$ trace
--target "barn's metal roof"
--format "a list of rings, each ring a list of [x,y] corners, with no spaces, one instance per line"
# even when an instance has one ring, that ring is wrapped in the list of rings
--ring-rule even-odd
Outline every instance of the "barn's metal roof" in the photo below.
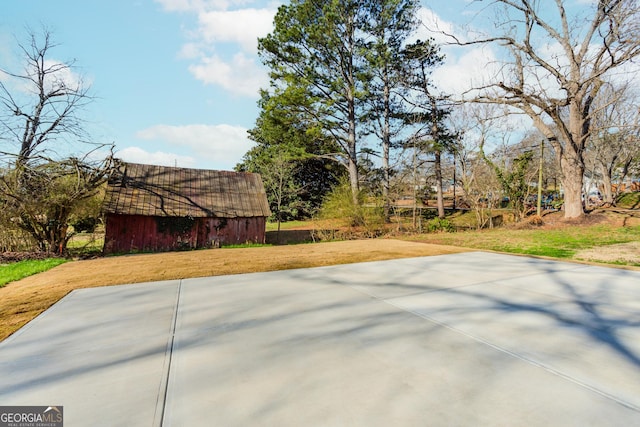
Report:
[[[109,181],[104,204],[105,212],[115,214],[153,216],[206,217],[234,218],[239,217],[269,217],[270,212],[265,190],[260,175],[251,173],[181,168],[139,164],[122,162]]]

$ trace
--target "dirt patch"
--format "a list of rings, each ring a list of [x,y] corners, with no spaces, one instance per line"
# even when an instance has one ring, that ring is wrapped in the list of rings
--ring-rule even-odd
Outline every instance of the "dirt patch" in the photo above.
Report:
[[[640,242],[629,242],[627,243],[617,244],[597,247],[579,251],[575,254],[573,258],[580,260],[600,262],[613,263],[617,262],[622,263],[640,264]]]
[[[540,224],[541,228],[546,229],[554,229],[581,226],[589,226],[611,222],[611,218],[607,214],[594,212],[582,216],[574,219],[568,219],[564,218],[564,212],[550,212],[542,216],[542,224]]]
[[[59,266],[51,270],[11,283],[0,289],[0,340],[4,339],[74,289],[186,278],[303,268],[360,262],[435,255],[464,252],[463,248],[386,239],[351,241],[284,246],[230,249],[218,249],[111,257],[71,262]]]
[[[588,213],[578,218],[569,219],[564,218],[564,212],[558,211],[550,212],[546,212],[541,216],[533,215],[518,223],[513,223],[509,224],[504,228],[523,229],[546,229],[550,230],[574,227],[586,227],[601,224],[606,224],[617,227],[626,226],[635,226],[640,225],[640,213],[637,211],[629,211],[610,209],[601,209]]]
[[[44,252],[2,252],[0,255],[0,264],[3,264],[28,260],[43,260],[51,257],[51,254]]]

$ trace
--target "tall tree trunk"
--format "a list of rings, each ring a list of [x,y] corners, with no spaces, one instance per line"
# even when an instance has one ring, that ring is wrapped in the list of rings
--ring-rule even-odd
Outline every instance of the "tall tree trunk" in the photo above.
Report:
[[[354,159],[355,158],[349,157],[348,168],[350,183],[352,194],[352,199],[355,206],[359,205],[359,176],[358,171],[357,164]]]
[[[443,196],[442,170],[441,165],[441,154],[440,150],[436,150],[434,154],[435,154],[435,160],[434,164],[435,166],[436,188],[437,205],[438,215],[440,219],[445,219],[445,214]]]
[[[359,174],[357,164],[357,149],[356,112],[355,87],[355,83],[352,83],[350,87],[352,89],[347,91],[348,97],[348,118],[349,122],[347,147],[348,149],[348,171],[350,180],[350,184],[352,193],[353,203],[357,206],[359,202],[358,198],[359,194]]]
[[[432,123],[431,130],[433,141],[435,174],[436,180],[436,192],[438,216],[441,220],[445,218],[443,195],[441,157],[442,146],[438,140],[440,133],[439,124],[437,118],[437,107],[436,98],[430,95],[431,101],[432,113]],[[425,83],[425,90],[428,94],[428,88]],[[426,83],[426,76],[423,69],[423,73]]]
[[[562,180],[564,195],[564,208],[565,212],[564,217],[569,219],[584,216],[584,210],[582,197],[583,185],[583,179],[585,168],[583,162],[578,158],[577,154],[565,149],[564,155],[560,158],[560,163],[562,174]]]
[[[602,187],[603,195],[603,201],[606,205],[611,206],[614,204],[614,199],[613,194],[611,174],[611,170],[604,165],[600,165],[601,167],[602,178],[603,188]]]
[[[357,164],[356,134],[355,114],[352,115],[353,120],[350,120],[349,129],[348,154],[348,162],[347,166],[349,175],[350,184],[354,206],[357,206],[359,202],[359,176]]]
[[[569,131],[566,137],[567,141],[563,150],[560,164],[562,173],[565,197],[565,218],[578,218],[584,215],[584,205],[582,200],[585,168],[584,157],[583,153],[590,130],[590,121],[583,106],[582,99],[577,99],[578,102],[572,102],[569,107]],[[590,105],[590,100],[584,102]]]
[[[383,154],[382,158],[383,176],[383,186],[384,214],[385,222],[389,222],[390,216],[390,197],[389,193],[390,185],[390,153],[391,135],[390,137],[391,130],[390,119],[391,115],[390,98],[390,89],[388,83],[388,74],[385,69],[384,105],[384,123],[382,143]]]
[[[352,194],[352,199],[355,207],[359,204],[359,175],[357,163],[357,122],[356,105],[357,101],[356,90],[356,84],[357,80],[355,72],[354,59],[353,53],[356,49],[354,22],[350,20],[353,16],[348,19],[350,30],[347,31],[349,52],[353,52],[348,58],[345,76],[347,86],[345,92],[347,104],[348,128],[347,143],[348,153],[348,169]]]
[[[382,188],[384,204],[384,214],[385,222],[389,222],[390,218],[390,208],[391,204],[390,195],[390,176],[389,147],[389,143],[383,145],[383,184],[383,188]]]

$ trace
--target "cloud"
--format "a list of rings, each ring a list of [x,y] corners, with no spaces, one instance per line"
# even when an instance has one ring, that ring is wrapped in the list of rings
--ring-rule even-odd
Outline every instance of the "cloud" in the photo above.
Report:
[[[241,47],[244,52],[253,53],[257,53],[257,38],[266,36],[273,28],[273,21],[276,13],[276,9],[260,9],[249,8],[230,11],[215,11],[200,13],[198,19],[200,26],[197,33],[204,43],[232,42],[237,43]]]
[[[197,59],[205,56],[202,50],[202,47],[197,43],[185,43],[182,47],[178,54],[178,58],[183,59]]]
[[[218,125],[193,124],[180,126],[158,125],[142,130],[136,133],[137,138],[148,141],[160,141],[183,149],[187,148],[193,152],[199,163],[209,168],[229,170],[242,160],[243,155],[255,144],[248,137],[246,128],[224,124]]]
[[[466,41],[469,36],[469,29],[461,27],[455,23],[444,19],[429,7],[422,7],[417,11],[418,18],[421,23],[416,32],[408,42],[412,43],[418,40],[434,39],[435,44],[440,46],[442,52],[445,56],[444,63],[433,70],[432,78],[437,88],[444,93],[459,96],[474,85],[485,82],[494,75],[497,70],[493,64],[496,60],[494,52],[489,46],[480,46],[466,47],[455,45],[452,36],[461,41]]]
[[[66,63],[53,59],[45,59],[38,67],[44,69],[46,73],[43,83],[45,91],[49,92],[62,88],[69,91],[74,91],[83,89],[88,89],[91,85],[91,81],[86,79],[82,75],[77,73]],[[13,77],[6,73],[0,70],[0,81],[4,81],[9,82],[11,88],[24,95],[33,96],[37,91],[36,84],[30,79],[19,78]],[[28,69],[16,72],[16,75],[24,76],[28,74],[35,75],[35,67],[30,64]]]
[[[165,11],[172,12],[204,12],[212,10],[226,10],[234,6],[242,6],[249,3],[253,3],[253,0],[154,0],[162,6]]]
[[[266,86],[268,79],[266,70],[258,66],[257,58],[257,41],[259,37],[265,37],[273,28],[273,22],[278,6],[277,2],[259,8],[245,7],[251,0],[155,0],[168,12],[180,12],[195,15],[198,24],[184,32],[188,40],[176,55],[180,58],[190,61],[189,70],[196,79],[208,84],[218,86],[231,93],[243,96],[257,97],[259,88]]]
[[[139,147],[128,147],[114,153],[116,157],[127,162],[167,166],[191,167],[195,166],[196,161],[193,157],[178,155],[174,153],[170,153],[159,151],[149,152]]]
[[[494,52],[489,46],[482,47],[450,49],[443,65],[434,70],[432,76],[437,88],[446,93],[461,96],[463,92],[475,86],[480,86],[490,81],[494,80],[499,70],[499,65]]]
[[[85,81],[83,76],[73,71],[69,65],[60,61],[52,60],[44,60],[44,68],[49,71],[47,78],[45,81],[45,86],[49,90],[55,87],[65,86],[74,89],[90,86],[90,82]]]
[[[231,2],[226,0],[156,0],[157,3],[161,4],[164,10],[170,12],[192,12],[205,11],[212,8],[219,9],[226,9]]]
[[[445,34],[454,34],[456,31],[454,24],[444,20],[432,10],[425,7],[418,8],[417,15],[418,19],[421,23],[417,30],[415,35],[411,38],[410,42],[414,42],[417,40],[426,40],[433,38],[437,44],[442,44],[453,41],[450,37]]]
[[[247,96],[258,97],[259,89],[266,86],[268,82],[268,77],[267,72],[256,63],[254,58],[249,57],[242,53],[237,53],[229,62],[225,61],[217,55],[202,58],[200,63],[189,66],[189,70],[196,79],[200,80],[206,84],[218,85],[233,93]]]

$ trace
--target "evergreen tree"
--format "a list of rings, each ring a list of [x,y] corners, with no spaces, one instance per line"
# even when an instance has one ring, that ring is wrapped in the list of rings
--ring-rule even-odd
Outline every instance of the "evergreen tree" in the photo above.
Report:
[[[404,63],[405,84],[410,95],[404,100],[413,110],[404,116],[406,122],[417,127],[414,139],[427,142],[421,147],[434,154],[434,169],[436,181],[436,188],[438,215],[441,219],[445,217],[443,194],[443,184],[441,160],[444,151],[455,152],[456,135],[449,131],[445,123],[446,118],[450,115],[451,111],[447,106],[443,105],[447,100],[447,96],[434,94],[434,89],[430,80],[431,70],[442,63],[444,58],[439,52],[439,48],[433,44],[433,40],[423,41],[418,40],[416,43],[406,46],[403,53]]]
[[[338,181],[343,171],[331,158],[338,149],[331,139],[325,137],[307,124],[299,113],[287,107],[296,95],[291,91],[286,91],[275,97],[270,97],[267,92],[262,91],[262,98],[260,102],[261,112],[254,128],[249,131],[250,138],[258,144],[243,156],[243,160],[235,170],[260,173],[263,178],[274,219],[281,221],[310,218],[320,206],[324,197]]]
[[[311,133],[331,138],[340,149],[332,156],[347,168],[354,201],[356,201],[359,187],[357,160],[358,150],[358,125],[363,113],[362,101],[363,97],[361,33],[364,10],[361,0],[293,0],[290,4],[281,6],[276,14],[274,31],[266,37],[259,39],[259,53],[270,70],[270,95],[283,102],[280,108],[290,110],[292,115],[299,117]]]
[[[407,40],[415,30],[418,24],[416,13],[420,4],[415,0],[370,0],[365,2],[368,18],[365,23],[365,31],[371,36],[363,48],[368,68],[367,91],[369,106],[368,124],[380,140],[382,152],[382,194],[384,201],[384,217],[389,218],[390,202],[389,191],[391,170],[390,153],[394,139],[400,135],[404,127],[402,117],[406,112],[407,103],[402,100],[406,97],[406,86],[402,84],[404,80],[403,57],[402,52]]]

